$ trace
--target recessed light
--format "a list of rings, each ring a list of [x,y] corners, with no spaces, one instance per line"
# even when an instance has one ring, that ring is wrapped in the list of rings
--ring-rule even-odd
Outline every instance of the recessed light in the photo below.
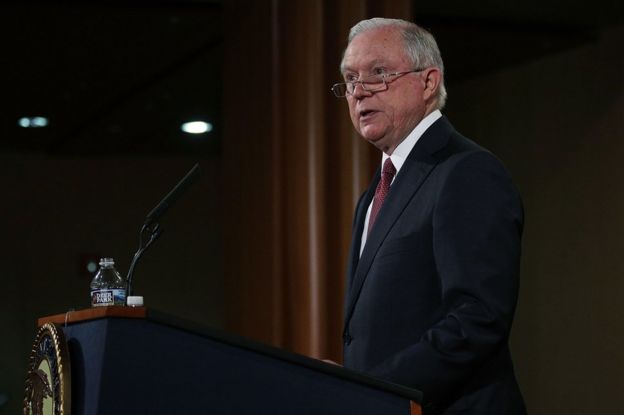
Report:
[[[190,122],[186,122],[181,125],[181,130],[187,133],[192,134],[201,134],[209,132],[213,130],[213,125],[210,123],[202,121],[194,121]]]
[[[48,126],[49,121],[46,117],[38,116],[34,116],[30,117],[21,117],[18,121],[18,125],[24,128],[40,128]]]

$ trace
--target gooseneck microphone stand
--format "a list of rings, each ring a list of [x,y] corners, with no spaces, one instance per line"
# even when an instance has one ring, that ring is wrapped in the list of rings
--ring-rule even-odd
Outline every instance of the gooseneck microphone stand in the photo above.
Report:
[[[139,247],[132,259],[127,276],[127,297],[131,296],[133,293],[133,286],[132,286],[134,271],[136,264],[146,250],[162,233],[162,229],[159,224],[148,224],[146,221],[143,225],[139,233]],[[144,243],[145,238],[149,233],[149,238],[145,244]]]
[[[139,232],[139,247],[134,256],[131,262],[127,276],[127,298],[133,294],[133,278],[135,266],[143,254],[153,243],[161,235],[163,231],[157,221],[165,212],[196,179],[199,174],[199,164],[195,164],[193,167],[154,209],[147,215],[146,219]]]

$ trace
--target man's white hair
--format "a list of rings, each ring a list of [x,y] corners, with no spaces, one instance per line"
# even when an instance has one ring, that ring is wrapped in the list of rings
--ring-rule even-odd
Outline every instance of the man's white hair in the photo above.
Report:
[[[447,95],[444,80],[444,66],[438,46],[432,34],[414,23],[399,19],[378,18],[378,17],[361,21],[352,27],[348,36],[348,44],[361,33],[371,30],[386,27],[396,27],[402,30],[406,51],[414,68],[437,67],[441,73],[441,80],[438,88],[436,100],[436,109],[442,109],[446,103]]]

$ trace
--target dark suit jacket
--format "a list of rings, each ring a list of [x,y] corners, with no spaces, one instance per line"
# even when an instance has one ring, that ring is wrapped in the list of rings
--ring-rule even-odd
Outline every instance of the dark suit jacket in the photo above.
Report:
[[[442,117],[431,126],[418,141],[396,177],[359,258],[360,244],[365,216],[379,178],[379,170],[369,189],[358,202],[354,221],[345,309],[344,344],[344,366],[420,390],[424,393],[424,412],[512,415],[526,412],[514,373],[508,345],[508,339],[517,300],[523,211],[519,195],[503,165],[495,156],[456,132],[446,118]]]

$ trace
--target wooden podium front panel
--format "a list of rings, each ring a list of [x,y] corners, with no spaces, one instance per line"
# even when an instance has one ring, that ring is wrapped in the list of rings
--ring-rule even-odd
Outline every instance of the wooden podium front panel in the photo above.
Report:
[[[362,415],[399,415],[418,414],[408,398],[330,373],[342,369],[318,370],[254,350],[249,347],[236,345],[145,319],[131,318],[99,318],[63,327],[69,345],[72,363],[72,379],[74,386],[72,415],[90,414],[134,414],[138,413],[161,414],[186,413],[246,414],[340,415],[351,413]]]

